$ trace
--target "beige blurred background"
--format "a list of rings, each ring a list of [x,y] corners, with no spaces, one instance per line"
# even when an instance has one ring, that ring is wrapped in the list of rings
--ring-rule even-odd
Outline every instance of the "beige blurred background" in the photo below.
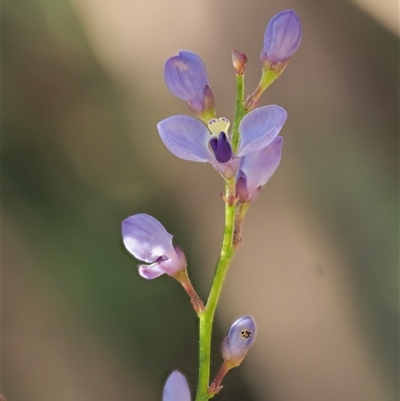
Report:
[[[182,288],[167,276],[150,282],[138,278],[136,263],[121,247],[120,222],[129,215],[144,212],[158,217],[186,252],[191,276],[203,299],[208,292],[221,241],[223,222],[222,181],[211,166],[176,159],[166,150],[157,133],[156,122],[173,114],[190,114],[183,103],[169,93],[163,81],[164,60],[184,48],[197,52],[205,60],[220,116],[232,117],[234,102],[234,73],[229,56],[233,48],[246,53],[249,59],[246,75],[247,94],[255,88],[260,74],[259,56],[265,28],[271,16],[284,9],[294,7],[303,22],[303,43],[281,78],[265,94],[261,104],[280,104],[290,114],[282,133],[285,139],[283,162],[249,212],[244,227],[244,242],[234,260],[217,313],[212,371],[216,371],[220,362],[219,345],[234,318],[251,313],[259,326],[257,340],[241,367],[228,374],[223,391],[214,399],[224,401],[390,401],[398,399],[398,248],[399,6],[396,1],[290,0],[122,0],[106,1],[84,0],[18,0],[3,6],[3,127],[2,390],[8,401],[161,400],[162,383],[171,370],[178,368],[188,376],[194,392],[197,378],[197,344],[196,321]]]

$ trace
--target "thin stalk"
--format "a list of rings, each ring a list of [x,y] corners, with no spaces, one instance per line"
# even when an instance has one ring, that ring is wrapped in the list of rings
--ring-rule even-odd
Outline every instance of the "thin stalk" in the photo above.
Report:
[[[195,401],[206,401],[214,396],[208,393],[209,382],[210,378],[211,344],[211,337],[215,312],[225,279],[227,271],[235,251],[232,241],[233,237],[235,222],[235,205],[228,202],[225,203],[225,227],[221,253],[217,265],[212,285],[206,306],[204,311],[199,314],[199,377],[198,388]],[[226,186],[225,197],[229,200],[232,196],[232,190],[234,183],[234,178],[225,184]]]
[[[235,154],[238,148],[240,138],[239,133],[239,125],[241,120],[246,113],[244,109],[244,92],[245,88],[244,81],[244,73],[242,74],[236,74],[236,101],[234,118],[232,130],[231,141],[232,148]]]

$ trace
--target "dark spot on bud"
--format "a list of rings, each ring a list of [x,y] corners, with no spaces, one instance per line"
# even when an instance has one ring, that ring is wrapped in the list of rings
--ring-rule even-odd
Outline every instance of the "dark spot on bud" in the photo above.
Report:
[[[252,331],[247,330],[243,330],[242,329],[241,334],[244,339],[247,339],[251,337],[252,333]]]

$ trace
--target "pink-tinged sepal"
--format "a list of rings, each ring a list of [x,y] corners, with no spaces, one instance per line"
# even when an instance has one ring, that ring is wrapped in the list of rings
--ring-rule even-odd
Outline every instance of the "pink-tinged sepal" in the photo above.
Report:
[[[238,75],[242,75],[245,71],[245,64],[246,64],[248,60],[246,55],[236,50],[232,50],[232,63],[236,71],[237,76]]]

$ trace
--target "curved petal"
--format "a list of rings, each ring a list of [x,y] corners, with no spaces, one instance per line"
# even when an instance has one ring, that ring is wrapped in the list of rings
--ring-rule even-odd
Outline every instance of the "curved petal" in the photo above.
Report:
[[[208,161],[213,163],[216,162],[215,158],[212,154],[208,146],[208,142],[210,138],[210,134],[207,128],[199,121],[192,117],[184,115],[178,115],[167,118],[161,121],[157,126],[160,136],[166,147],[176,156],[182,159],[191,161],[204,162]]]
[[[165,271],[161,269],[158,263],[157,262],[150,265],[139,265],[139,273],[143,278],[148,279],[153,279],[158,277],[165,273]]]
[[[283,138],[279,135],[270,145],[258,151],[250,153],[242,157],[239,169],[244,175],[246,180],[247,193],[250,194],[259,187],[265,185],[275,172],[280,162],[282,154]]]
[[[122,234],[124,245],[129,252],[138,259],[149,263],[153,263],[161,256],[171,257],[173,258],[177,256],[172,244],[172,235],[168,233],[160,222],[151,216],[146,214],[138,214],[129,217],[122,222]]]
[[[159,259],[158,262],[159,266],[163,271],[164,272],[171,276],[175,275],[179,272],[186,269],[187,267],[187,263],[185,255],[183,251],[178,247],[174,247],[176,255],[177,256],[169,258],[165,260],[163,260]]]
[[[240,144],[238,152],[238,156],[243,156],[247,154],[261,149],[269,145],[277,136],[285,123],[287,116],[286,110],[279,106],[275,105],[264,106],[253,110],[243,118],[239,126],[240,140]]]
[[[204,90],[207,85],[209,86],[208,78],[205,66],[201,58],[196,54],[192,52],[183,50],[176,56],[170,58],[166,61],[164,69],[164,76],[167,87],[177,97],[186,101],[203,103]]]
[[[163,396],[162,401],[191,401],[190,390],[186,379],[184,375],[183,375],[178,371],[173,371],[168,378],[165,384],[163,392]]]
[[[293,55],[300,45],[302,36],[302,28],[300,20],[297,14],[294,10],[289,9],[279,13],[272,18],[267,27],[264,38],[264,46],[260,56],[262,61],[268,60],[272,63],[283,62]]]

